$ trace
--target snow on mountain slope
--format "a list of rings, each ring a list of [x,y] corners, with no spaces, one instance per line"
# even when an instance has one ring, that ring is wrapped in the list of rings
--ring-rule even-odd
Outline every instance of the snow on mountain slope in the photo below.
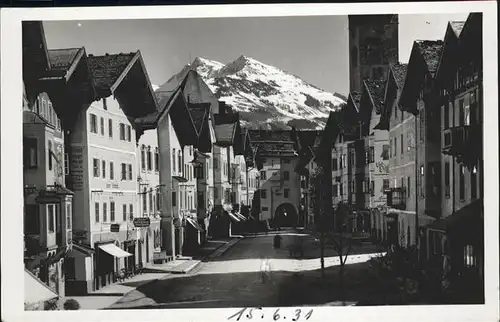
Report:
[[[219,62],[198,57],[192,63],[187,65],[158,89],[160,91],[172,91],[182,80],[189,70],[196,70],[219,100],[224,101],[240,114],[243,124],[252,128],[287,128],[292,125],[302,128],[319,128],[323,127],[330,111],[335,110],[345,102],[339,94],[326,92],[304,81],[298,77],[272,66],[265,64],[246,56],[240,56],[236,60],[225,65]]]

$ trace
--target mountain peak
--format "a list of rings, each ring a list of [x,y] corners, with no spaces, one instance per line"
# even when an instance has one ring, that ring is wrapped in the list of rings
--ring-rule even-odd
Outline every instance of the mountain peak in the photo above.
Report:
[[[306,82],[298,77],[276,67],[261,62],[248,56],[242,55],[225,65],[219,62],[202,57],[197,57],[160,88],[175,88],[191,70],[196,71],[218,99],[224,101],[236,111],[240,113],[242,125],[251,128],[257,128],[261,127],[279,129],[287,129],[291,126],[313,129],[323,127],[330,112],[336,110],[345,103],[345,99],[337,94],[327,92]]]

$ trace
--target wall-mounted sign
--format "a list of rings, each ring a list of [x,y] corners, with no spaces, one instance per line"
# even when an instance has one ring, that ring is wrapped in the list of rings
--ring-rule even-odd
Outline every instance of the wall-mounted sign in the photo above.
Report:
[[[120,230],[120,225],[118,224],[111,224],[110,229],[111,232],[119,232]]]
[[[72,147],[71,149],[70,166],[70,170],[71,176],[73,183],[72,189],[75,191],[79,191],[83,189],[84,168],[83,147]]]
[[[133,223],[135,227],[140,228],[149,227],[150,225],[150,218],[148,217],[136,217],[135,219],[134,217]]]
[[[174,218],[173,223],[174,227],[176,228],[180,228],[182,223],[181,222],[180,218]]]

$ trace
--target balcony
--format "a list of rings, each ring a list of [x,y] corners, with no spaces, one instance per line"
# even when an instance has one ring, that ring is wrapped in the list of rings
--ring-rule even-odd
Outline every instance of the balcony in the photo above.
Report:
[[[446,155],[450,155],[457,158],[457,162],[462,163],[467,166],[471,166],[475,164],[477,159],[481,159],[482,137],[482,132],[481,125],[476,124],[474,125],[470,125],[458,126],[447,129],[444,132],[443,146],[442,153]]]
[[[399,187],[395,188],[390,188],[385,190],[385,192],[387,196],[387,204],[388,206],[393,208],[402,210],[406,210],[406,188],[404,187]]]

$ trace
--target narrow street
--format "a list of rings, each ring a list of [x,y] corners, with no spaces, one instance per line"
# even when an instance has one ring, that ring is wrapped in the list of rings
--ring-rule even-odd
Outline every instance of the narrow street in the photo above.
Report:
[[[246,237],[237,243],[224,254],[207,262],[203,263],[191,273],[186,275],[168,275],[163,279],[141,286],[136,290],[127,294],[110,308],[112,309],[129,308],[177,308],[188,307],[192,308],[268,306],[284,306],[290,295],[290,285],[299,271],[304,277],[310,272],[318,272],[320,268],[320,259],[316,257],[312,248],[308,251],[307,246],[302,260],[290,258],[287,246],[298,234],[289,231],[280,233],[283,237],[282,246],[279,250],[273,247],[273,234]],[[370,255],[352,255],[352,263],[365,262],[369,259]],[[330,255],[325,261],[325,266],[334,266],[338,263],[338,259]],[[262,270],[267,271],[267,280],[263,280]],[[312,240],[312,236],[304,235],[307,239]],[[263,265],[266,261],[269,265]]]

